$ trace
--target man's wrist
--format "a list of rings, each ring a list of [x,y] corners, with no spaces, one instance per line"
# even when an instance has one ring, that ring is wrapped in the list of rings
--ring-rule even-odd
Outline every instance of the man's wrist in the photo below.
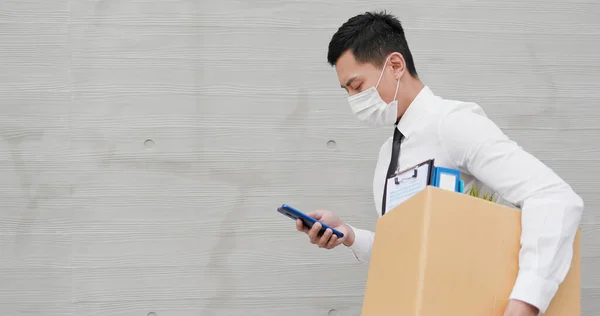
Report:
[[[520,301],[536,307],[541,313],[545,313],[553,297],[558,289],[558,284],[550,280],[538,276],[534,271],[522,269],[519,272],[518,276],[511,294],[509,298],[512,300]]]
[[[506,316],[522,316],[520,315],[529,316],[537,316],[540,314],[538,308],[528,303],[515,299],[510,299],[506,310],[504,314]]]
[[[354,244],[355,240],[355,234],[353,228],[349,225],[344,225],[348,228],[347,231],[347,235],[343,243],[346,247],[350,247]]]

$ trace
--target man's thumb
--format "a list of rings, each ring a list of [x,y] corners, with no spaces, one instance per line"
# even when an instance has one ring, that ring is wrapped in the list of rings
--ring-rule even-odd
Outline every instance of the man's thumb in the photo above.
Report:
[[[313,218],[317,220],[320,220],[322,217],[324,212],[317,210],[319,211],[314,211],[306,214],[308,215],[308,216]]]

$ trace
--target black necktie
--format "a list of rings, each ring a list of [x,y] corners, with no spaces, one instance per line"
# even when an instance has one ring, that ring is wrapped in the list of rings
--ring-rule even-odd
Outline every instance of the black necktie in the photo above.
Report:
[[[393,177],[397,170],[401,143],[404,137],[402,133],[401,133],[396,126],[394,130],[392,153],[390,162],[385,179],[382,202],[382,215],[384,215],[386,210],[387,180],[392,177]]]

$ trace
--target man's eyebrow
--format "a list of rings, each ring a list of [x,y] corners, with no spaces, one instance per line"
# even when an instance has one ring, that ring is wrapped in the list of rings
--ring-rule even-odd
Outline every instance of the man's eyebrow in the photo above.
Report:
[[[345,85],[340,86],[345,89],[350,86],[353,81],[359,77],[356,75],[354,76],[353,76],[346,81]]]

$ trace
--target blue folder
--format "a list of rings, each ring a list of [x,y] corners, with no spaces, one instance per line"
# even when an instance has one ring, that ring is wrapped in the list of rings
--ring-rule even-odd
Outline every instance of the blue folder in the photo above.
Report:
[[[457,192],[461,192],[461,187],[460,172],[459,170],[441,167],[434,167],[432,178],[432,186],[439,187],[444,189],[451,190]]]

